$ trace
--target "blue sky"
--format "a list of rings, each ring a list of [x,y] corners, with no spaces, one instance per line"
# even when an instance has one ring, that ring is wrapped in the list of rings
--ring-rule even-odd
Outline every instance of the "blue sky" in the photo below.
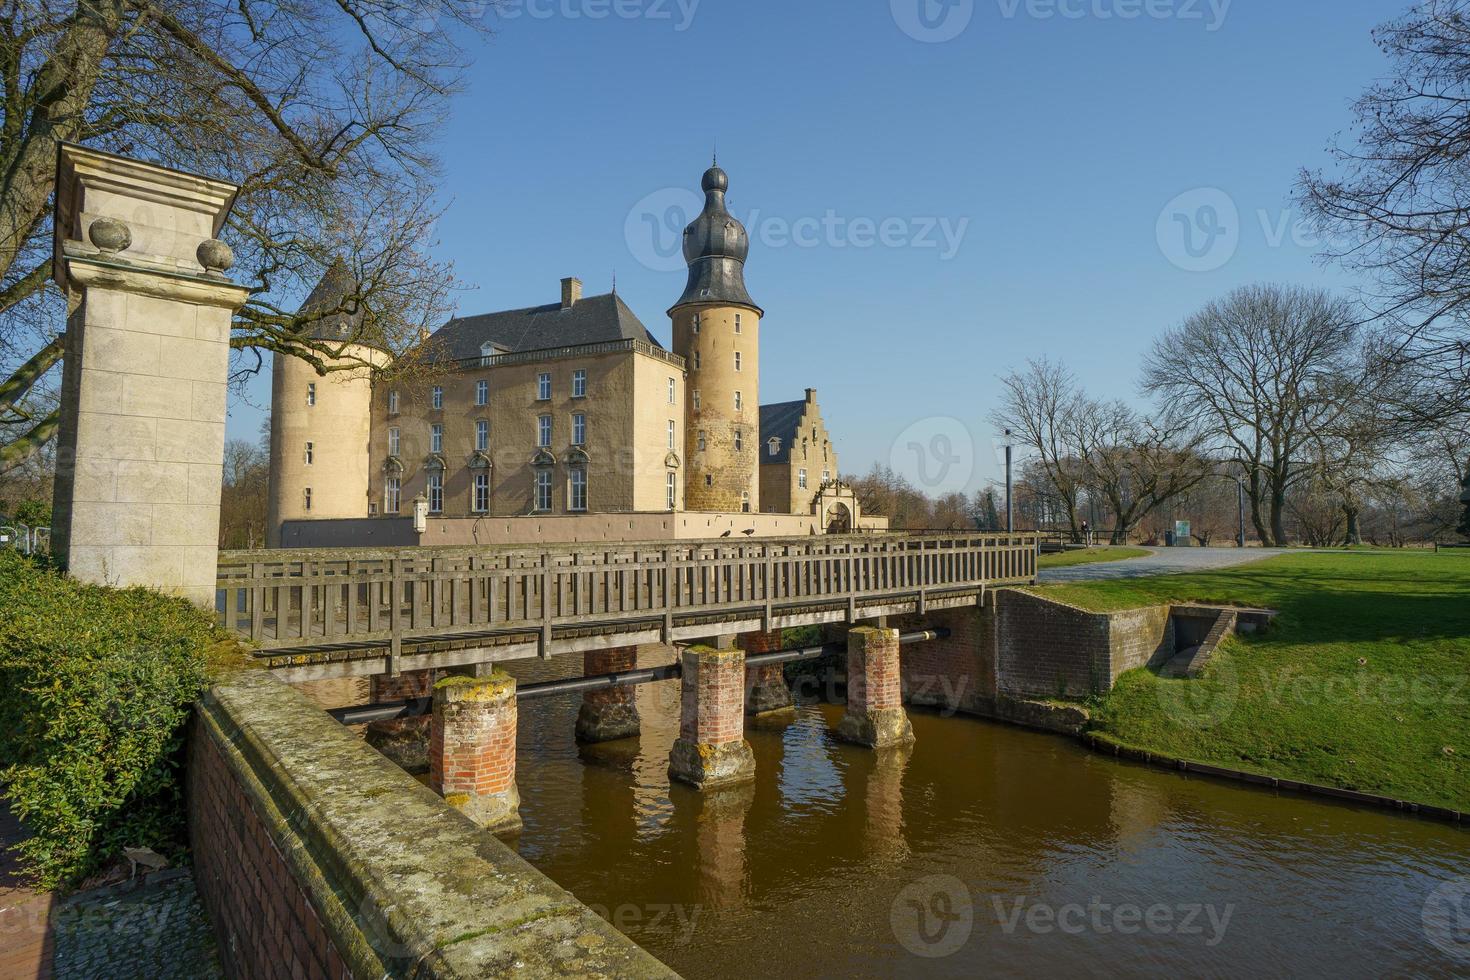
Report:
[[[561,276],[579,275],[589,294],[608,291],[615,269],[620,294],[667,344],[667,307],[681,292],[685,275],[664,258],[717,140],[734,212],[752,227],[748,288],[763,308],[761,401],[788,400],[815,386],[847,473],[890,462],[931,492],[978,488],[998,474],[988,416],[997,399],[996,375],[1039,354],[1065,360],[1094,394],[1133,397],[1141,358],[1153,338],[1213,297],[1247,281],[1270,280],[1351,289],[1356,281],[1315,260],[1316,244],[1294,233],[1290,194],[1299,167],[1325,165],[1325,142],[1348,125],[1350,100],[1386,69],[1369,29],[1402,10],[1397,0],[829,0],[512,0],[488,41],[472,41],[473,67],[442,136],[445,202],[438,247],[473,288],[458,299],[463,314],[555,301]],[[268,374],[231,407],[230,436],[253,439],[268,398]]]

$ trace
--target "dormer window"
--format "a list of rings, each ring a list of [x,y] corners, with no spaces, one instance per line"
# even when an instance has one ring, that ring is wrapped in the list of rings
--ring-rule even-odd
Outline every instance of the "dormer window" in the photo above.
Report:
[[[774,457],[779,455],[781,445],[781,441],[779,437],[773,437],[768,442],[768,451],[770,456]]]

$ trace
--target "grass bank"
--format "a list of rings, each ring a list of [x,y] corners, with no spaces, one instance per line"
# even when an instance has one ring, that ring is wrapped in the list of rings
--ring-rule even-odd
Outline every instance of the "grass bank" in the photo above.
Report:
[[[1272,607],[1281,613],[1269,634],[1228,640],[1200,679],[1165,681],[1146,669],[1125,673],[1111,693],[1094,705],[1094,729],[1122,744],[1193,761],[1470,811],[1470,553],[1297,554],[1210,573],[1039,587],[1040,593],[1099,612],[1181,600]]]
[[[1123,547],[1095,547],[1055,553],[1043,554],[1038,557],[1038,568],[1055,568],[1107,562],[1111,562],[1148,556],[1152,553],[1144,549]]]

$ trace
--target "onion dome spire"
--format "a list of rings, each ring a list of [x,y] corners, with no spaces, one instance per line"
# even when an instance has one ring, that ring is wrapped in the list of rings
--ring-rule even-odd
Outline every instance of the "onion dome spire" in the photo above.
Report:
[[[715,163],[703,176],[702,187],[706,197],[703,212],[685,229],[683,243],[684,256],[689,267],[688,285],[673,309],[692,304],[743,305],[763,314],[748,293],[744,279],[744,266],[749,250],[747,229],[727,210],[725,196],[729,183],[728,175]]]

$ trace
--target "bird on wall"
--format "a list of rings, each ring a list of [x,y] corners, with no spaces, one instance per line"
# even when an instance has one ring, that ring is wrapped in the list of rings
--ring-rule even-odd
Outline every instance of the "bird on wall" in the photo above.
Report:
[[[732,532],[733,531],[728,529],[722,533],[719,537],[726,538],[731,536]]]
[[[757,528],[750,528],[743,531],[742,534],[749,536],[755,534]]]

